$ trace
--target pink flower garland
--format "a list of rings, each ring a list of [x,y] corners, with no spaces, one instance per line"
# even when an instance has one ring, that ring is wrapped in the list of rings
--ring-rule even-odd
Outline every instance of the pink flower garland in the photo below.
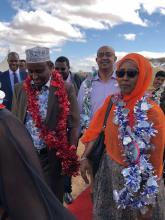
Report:
[[[76,147],[72,145],[71,147],[68,143],[67,136],[67,119],[69,111],[69,103],[66,90],[61,76],[58,72],[54,71],[52,74],[51,85],[57,89],[55,93],[57,97],[60,110],[60,115],[58,116],[58,120],[56,128],[56,130],[49,130],[43,122],[40,114],[39,113],[39,106],[36,98],[37,96],[37,90],[31,87],[31,79],[29,76],[24,82],[24,88],[26,92],[28,99],[28,110],[31,114],[33,121],[40,132],[40,138],[44,141],[48,148],[49,149],[55,149],[57,158],[60,160],[62,168],[62,172],[70,176],[72,175],[75,176],[77,175],[79,166],[78,157],[76,154]]]

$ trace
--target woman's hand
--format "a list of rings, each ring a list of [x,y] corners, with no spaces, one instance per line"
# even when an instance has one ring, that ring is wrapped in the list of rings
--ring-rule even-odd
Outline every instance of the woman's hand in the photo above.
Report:
[[[80,162],[80,169],[81,175],[84,180],[86,184],[89,184],[89,175],[90,177],[91,182],[93,182],[93,180],[92,167],[90,161],[86,158],[83,159],[82,157],[82,160]]]
[[[148,207],[148,211],[144,214],[140,214],[138,218],[138,220],[151,220],[152,218],[152,207]]]

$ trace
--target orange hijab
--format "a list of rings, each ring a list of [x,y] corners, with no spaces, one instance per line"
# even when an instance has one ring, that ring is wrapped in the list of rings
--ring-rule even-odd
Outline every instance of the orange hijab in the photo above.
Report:
[[[152,68],[149,62],[146,58],[139,54],[133,53],[127,55],[120,60],[117,65],[117,71],[121,64],[126,60],[130,60],[134,61],[137,65],[139,70],[138,79],[135,88],[130,95],[123,96],[123,99],[126,103],[126,108],[129,108],[131,113],[132,112],[137,101],[140,100],[147,90],[151,82],[152,78]],[[156,130],[157,128],[158,134],[154,137],[152,137],[151,141],[155,146],[155,151],[150,152],[151,156],[150,158],[153,165],[158,176],[161,176],[163,167],[163,155],[165,140],[165,124],[164,115],[160,108],[156,104],[151,101],[152,107],[148,112],[149,121],[152,121]],[[107,121],[107,125],[105,131],[105,140],[106,150],[110,157],[118,163],[122,165],[127,166],[124,160],[122,146],[118,137],[119,133],[118,132],[118,126],[113,123],[114,114],[115,106],[113,105]],[[91,122],[89,127],[81,139],[82,143],[87,143],[91,141],[96,139],[100,132],[101,131],[105,114],[110,98],[108,96],[103,105],[95,114]],[[159,160],[156,159],[159,158]]]
[[[127,105],[127,109],[128,107],[130,110],[134,108],[134,106],[138,99],[139,100],[140,100],[149,87],[152,80],[152,69],[151,65],[147,59],[141,55],[139,54],[134,53],[130,53],[122,58],[117,64],[117,70],[118,70],[122,63],[127,60],[131,60],[135,62],[137,65],[139,71],[138,80],[135,88],[130,95],[125,95],[124,98],[123,98]]]

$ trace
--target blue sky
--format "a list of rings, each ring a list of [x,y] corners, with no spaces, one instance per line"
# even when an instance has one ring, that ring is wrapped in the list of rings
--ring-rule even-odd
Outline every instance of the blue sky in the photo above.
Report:
[[[48,46],[51,50],[51,58],[53,62],[60,55],[66,56],[70,59],[71,65],[73,70],[91,70],[91,67],[96,65],[95,58],[97,49],[103,45],[111,45],[115,50],[118,58],[129,52],[138,52],[150,58],[165,57],[165,45],[164,41],[165,31],[165,2],[161,0],[86,0],[18,0],[1,0],[0,15],[0,60],[2,60],[9,50],[18,52],[23,59],[25,56],[24,50],[37,45]]]

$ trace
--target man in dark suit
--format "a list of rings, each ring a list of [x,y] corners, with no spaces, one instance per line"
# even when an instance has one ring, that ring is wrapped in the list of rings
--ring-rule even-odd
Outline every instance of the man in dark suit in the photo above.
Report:
[[[19,55],[15,52],[10,52],[8,55],[8,60],[9,70],[6,71],[0,74],[0,76],[1,90],[5,92],[6,96],[4,100],[4,104],[8,110],[11,110],[12,99],[14,86],[17,83],[22,81],[26,78],[27,74],[26,72],[21,72],[19,69]]]
[[[83,77],[77,74],[72,74],[72,72],[70,70],[70,63],[68,58],[64,56],[61,56],[57,58],[55,62],[55,68],[62,76],[64,80],[64,81],[72,83],[75,89],[77,95],[82,82],[85,78],[86,77]]]
[[[26,58],[29,77],[22,83],[16,85],[15,87],[12,107],[12,111],[25,125],[31,136],[43,170],[46,182],[61,202],[63,201],[63,173],[71,175],[78,165],[75,146],[78,138],[79,114],[75,91],[72,85],[67,83],[64,83],[60,75],[57,71],[52,72],[52,66],[50,65],[49,48],[36,47],[26,51]],[[64,168],[68,168],[66,173]],[[70,106],[67,104],[69,100]],[[67,141],[70,143],[68,147]]]
[[[77,74],[72,74],[70,70],[70,63],[68,58],[64,56],[61,56],[57,58],[55,62],[55,70],[57,70],[62,76],[64,80],[65,81],[70,83],[74,86],[76,93],[77,96],[79,89],[82,82],[85,78],[82,77]],[[64,181],[64,200],[67,204],[71,204],[73,202],[73,198],[71,193],[72,191],[71,177],[65,176]]]

